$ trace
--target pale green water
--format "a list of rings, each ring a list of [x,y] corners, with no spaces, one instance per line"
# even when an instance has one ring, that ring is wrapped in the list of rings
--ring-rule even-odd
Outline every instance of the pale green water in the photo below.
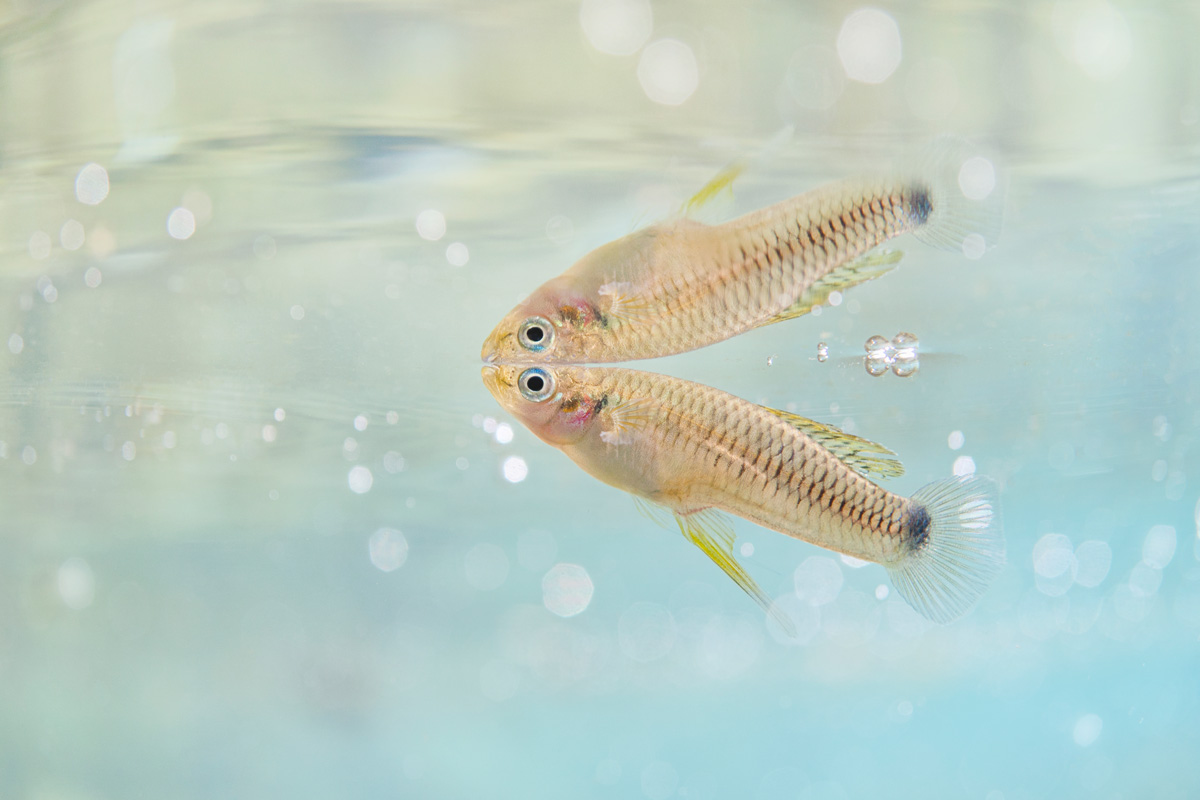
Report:
[[[877,86],[848,80],[836,39],[854,4],[654,4],[649,39],[686,42],[696,62],[696,90],[678,107],[653,102],[652,48],[604,55],[585,36],[578,2],[0,3],[0,337],[0,796],[21,798],[506,797],[510,798],[1195,797],[1200,609],[1197,521],[1200,253],[1200,66],[1197,11],[1182,4],[942,4],[926,13],[888,5],[904,47],[896,70]],[[846,427],[895,449],[908,471],[894,486],[905,493],[949,473],[963,455],[1001,484],[1010,564],[973,614],[946,628],[923,624],[891,593],[884,573],[738,521],[749,569],[777,597],[806,586],[804,644],[777,642],[754,605],[693,547],[638,515],[627,497],[592,480],[501,412],[478,380],[479,342],[517,299],[594,247],[670,212],[723,166],[764,146],[787,124],[796,129],[707,213],[720,219],[880,165],[944,130],[972,137],[995,150],[1010,174],[1006,236],[978,262],[907,240],[898,272],[848,293],[842,306],[672,359],[639,364]],[[921,337],[921,370],[914,378],[868,377],[860,360],[865,339],[907,330]],[[594,591],[582,614],[560,618],[542,584],[560,563],[583,568]],[[90,162],[105,167],[111,190],[96,206],[80,202],[75,180]],[[415,221],[428,208],[444,215],[445,236],[422,239]]]

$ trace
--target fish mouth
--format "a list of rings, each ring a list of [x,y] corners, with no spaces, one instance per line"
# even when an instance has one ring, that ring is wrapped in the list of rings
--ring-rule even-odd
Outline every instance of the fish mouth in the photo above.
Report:
[[[481,349],[481,360],[489,364],[495,363],[498,359],[501,346],[504,340],[511,337],[512,333],[499,334],[494,330],[485,340]]]
[[[481,368],[481,377],[485,386],[488,390],[495,398],[499,399],[502,391],[508,384],[503,378],[501,370],[498,366],[493,366],[489,364]]]

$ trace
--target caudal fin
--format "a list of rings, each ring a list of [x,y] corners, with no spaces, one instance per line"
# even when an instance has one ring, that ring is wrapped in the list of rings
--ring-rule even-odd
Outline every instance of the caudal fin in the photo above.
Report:
[[[885,565],[898,592],[914,609],[935,622],[947,623],[963,615],[975,604],[1004,565],[1005,551],[995,483],[987,478],[970,476],[952,478],[927,485],[912,495],[913,511],[910,516],[911,549],[898,561]]]
[[[927,147],[912,170],[912,180],[918,190],[928,194],[916,196],[913,208],[924,221],[913,231],[917,238],[935,247],[963,253],[972,258],[979,258],[986,249],[996,244],[1002,228],[1007,179],[999,165],[981,149],[958,137],[941,136]]]

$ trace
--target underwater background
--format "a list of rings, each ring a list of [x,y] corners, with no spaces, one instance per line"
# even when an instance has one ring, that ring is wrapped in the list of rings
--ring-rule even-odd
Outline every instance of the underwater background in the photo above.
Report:
[[[1200,321],[1200,6],[1169,2],[689,3],[664,0],[360,1],[0,0],[0,796],[31,799],[340,797],[469,798],[1183,798],[1200,796],[1200,544]],[[1004,235],[987,253],[944,253],[905,236],[901,267],[816,313],[680,356],[636,364],[845,428],[895,450],[907,471],[887,487],[906,495],[932,480],[973,471],[999,482],[1009,564],[970,615],[946,627],[926,622],[892,592],[884,572],[735,519],[742,561],[765,589],[794,609],[800,634],[790,641],[694,546],[639,514],[629,496],[593,480],[502,412],[479,380],[479,344],[512,304],[593,248],[671,214],[723,167],[747,159],[748,169],[702,215],[713,222],[898,162],[943,132],[987,146],[1008,193]],[[920,337],[920,371],[907,378],[864,370],[864,341],[901,332]]]

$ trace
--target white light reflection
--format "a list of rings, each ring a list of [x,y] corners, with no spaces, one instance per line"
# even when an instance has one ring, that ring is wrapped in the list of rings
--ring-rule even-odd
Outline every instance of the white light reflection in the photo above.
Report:
[[[1055,533],[1049,533],[1042,536],[1034,546],[1032,555],[1037,587],[1045,595],[1055,597],[1065,594],[1075,582],[1078,568],[1073,546],[1067,536]]]
[[[1103,727],[1102,719],[1096,714],[1090,713],[1084,715],[1077,720],[1073,730],[1073,740],[1079,747],[1087,747],[1094,743],[1100,735]]]
[[[837,38],[837,51],[847,77],[855,81],[871,84],[882,83],[892,75],[900,64],[902,56],[901,35],[896,21],[885,12],[874,8],[863,8],[851,13],[845,18]]]
[[[419,213],[416,219],[416,229],[421,238],[431,241],[438,241],[446,234],[446,220],[442,213],[435,209],[429,209]]]
[[[170,236],[178,240],[186,240],[194,234],[196,229],[196,223],[194,213],[186,208],[178,207],[171,211],[167,220],[167,229]]]
[[[65,250],[72,251],[77,250],[84,244],[85,238],[85,233],[83,225],[78,220],[72,219],[68,219],[61,227],[59,236],[60,244]]]
[[[952,471],[955,476],[961,477],[973,475],[977,469],[974,460],[969,456],[963,455],[955,459],[952,467]]]
[[[588,572],[580,565],[560,562],[550,569],[542,578],[543,602],[546,609],[560,617],[568,618],[582,613],[590,604],[594,591],[594,586]]]
[[[368,539],[368,552],[371,563],[380,570],[386,572],[391,572],[403,566],[406,561],[409,549],[408,543],[402,532],[398,530],[384,527],[377,529]]]
[[[958,184],[964,196],[971,200],[982,201],[991,195],[996,185],[996,175],[994,166],[991,161],[980,156],[973,156],[962,163],[958,175]]]
[[[49,235],[42,231],[35,231],[30,237],[28,244],[28,250],[31,256],[37,260],[42,260],[48,257],[51,251],[52,243]]]
[[[502,470],[505,479],[512,483],[518,483],[524,481],[528,474],[528,468],[524,459],[518,456],[510,456],[503,461]]]
[[[351,491],[357,494],[364,494],[372,488],[373,482],[373,475],[368,467],[360,465],[356,465],[349,470],[348,477],[348,484]]]
[[[1060,50],[1088,76],[1097,80],[1107,80],[1117,77],[1129,64],[1132,47],[1132,37],[1124,16],[1117,8],[1104,0],[1064,0],[1056,5],[1052,14],[1052,22]]]
[[[1143,560],[1148,566],[1158,570],[1165,568],[1173,558],[1176,548],[1176,532],[1174,527],[1166,525],[1155,525],[1148,532],[1143,543]]]
[[[642,53],[637,70],[638,79],[645,93],[652,101],[665,105],[681,105],[697,90],[699,79],[699,68],[692,49],[684,42],[674,39],[661,39],[650,44]]]
[[[89,205],[99,205],[108,195],[110,186],[108,173],[103,166],[93,162],[82,167],[77,175],[75,183],[75,192],[78,202]]]
[[[88,563],[81,558],[73,557],[63,562],[58,569],[56,583],[60,598],[67,607],[76,611],[83,610],[93,603],[95,591],[95,582],[93,572]]]
[[[451,244],[447,247],[446,254],[447,261],[453,266],[460,267],[466,265],[469,259],[469,252],[467,246],[459,241]]]
[[[653,22],[652,10],[648,0],[583,0],[580,7],[580,23],[585,37],[591,46],[600,52],[611,55],[624,56],[635,54],[645,43],[651,34]]]

